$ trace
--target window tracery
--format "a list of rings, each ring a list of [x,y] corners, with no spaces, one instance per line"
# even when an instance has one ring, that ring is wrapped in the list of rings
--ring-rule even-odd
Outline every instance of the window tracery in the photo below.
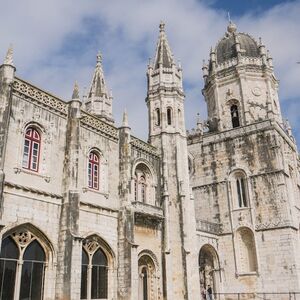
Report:
[[[43,298],[43,293],[44,277],[46,261],[46,255],[44,250],[37,238],[30,232],[26,230],[19,230],[6,237],[2,242],[0,256],[0,299],[10,300],[17,299],[23,300],[30,299],[34,299],[38,300]]]
[[[94,238],[89,238],[83,241],[82,252],[82,260],[81,283],[81,299],[108,299],[108,259],[106,255],[99,242]]]

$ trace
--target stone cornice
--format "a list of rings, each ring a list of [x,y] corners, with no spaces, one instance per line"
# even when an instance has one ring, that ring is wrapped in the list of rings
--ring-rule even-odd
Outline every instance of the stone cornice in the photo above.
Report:
[[[53,110],[57,112],[62,115],[67,116],[68,112],[68,105],[66,102],[55,96],[38,88],[30,83],[27,82],[22,79],[15,77],[15,79],[12,86],[13,92],[16,95],[22,96],[35,102],[49,109],[49,110]]]
[[[148,143],[145,142],[133,136],[131,136],[131,143],[132,147],[140,151],[145,152],[156,157],[157,159],[159,156],[159,154],[157,148]]]

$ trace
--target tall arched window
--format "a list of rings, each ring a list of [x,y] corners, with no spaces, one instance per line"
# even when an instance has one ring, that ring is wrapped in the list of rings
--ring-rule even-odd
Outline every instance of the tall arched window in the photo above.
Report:
[[[171,108],[167,108],[167,124],[170,125],[172,124],[172,109]]]
[[[257,270],[257,259],[255,245],[254,234],[249,228],[243,227],[239,229],[238,230],[236,234],[238,250],[239,264],[239,273],[247,273],[256,272]]]
[[[134,198],[134,201],[142,202],[148,204],[155,205],[155,187],[153,183],[153,177],[151,173],[149,168],[143,163],[139,163],[135,168],[133,179]]]
[[[89,155],[88,168],[88,184],[89,188],[95,189],[98,190],[99,188],[99,167],[100,161],[99,156],[95,151],[91,151]]]
[[[237,105],[232,105],[231,108],[231,113],[232,127],[235,128],[240,126],[239,116],[238,107]]]
[[[157,295],[158,281],[157,283],[155,279],[156,277],[156,270],[155,265],[152,259],[149,255],[145,254],[140,257],[138,261],[139,271],[139,283],[138,300],[147,300],[154,299],[152,295]]]
[[[41,141],[41,138],[39,133],[34,127],[30,127],[26,130],[24,142],[23,153],[22,167],[33,171],[38,171],[39,163]]]
[[[100,244],[94,239],[88,239],[83,242],[82,257],[81,287],[81,299],[107,299],[108,295],[108,260],[106,255],[100,246]]]
[[[231,184],[232,193],[233,205],[234,208],[242,208],[249,207],[249,196],[247,179],[245,174],[242,170],[238,170],[233,173]]]
[[[160,126],[160,110],[158,107],[155,111],[155,124],[156,126]]]
[[[147,269],[148,268],[144,267],[143,266],[141,274],[143,282],[142,284],[143,286],[143,300],[148,300],[148,274]]]
[[[2,243],[0,257],[0,300],[11,300],[15,299],[24,300],[30,299],[41,300],[43,296],[44,273],[46,257],[44,250],[34,235],[27,231],[20,231],[12,234],[12,235],[5,238]]]

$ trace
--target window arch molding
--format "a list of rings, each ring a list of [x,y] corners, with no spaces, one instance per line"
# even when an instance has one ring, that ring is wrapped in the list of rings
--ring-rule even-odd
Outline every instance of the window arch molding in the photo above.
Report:
[[[81,299],[97,299],[95,293],[101,293],[105,298],[101,297],[101,299],[112,299],[114,296],[116,283],[115,282],[115,278],[113,274],[116,272],[116,258],[114,252],[108,242],[101,237],[97,233],[93,233],[86,236],[82,241],[82,258],[87,257],[89,262],[82,260],[81,263]],[[102,256],[102,265],[97,264],[94,260],[96,254],[99,258],[100,253],[100,260]],[[95,292],[94,286],[99,287],[101,286],[103,283],[102,288],[102,292]],[[93,286],[93,282],[98,284]]]
[[[234,237],[236,257],[236,262],[237,274],[240,275],[250,274],[257,275],[258,273],[258,257],[257,244],[254,232],[249,226],[240,226],[234,230]]]
[[[251,208],[251,192],[249,180],[249,173],[244,169],[240,168],[236,168],[230,171],[228,178],[229,178],[231,194],[231,199],[232,209],[245,208]]]

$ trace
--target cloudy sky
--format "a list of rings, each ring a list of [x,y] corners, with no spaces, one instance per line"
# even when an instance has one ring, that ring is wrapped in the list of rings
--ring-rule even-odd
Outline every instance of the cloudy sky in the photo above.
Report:
[[[0,57],[4,57],[9,44],[12,43],[14,48],[14,60],[18,76],[66,100],[70,99],[75,79],[79,83],[82,95],[85,87],[89,87],[95,65],[97,51],[102,51],[104,68],[107,83],[112,90],[114,98],[113,109],[116,124],[120,125],[122,112],[126,107],[129,117],[129,122],[134,134],[143,139],[147,139],[147,114],[145,102],[146,90],[146,70],[148,59],[154,55],[158,34],[158,27],[160,20],[164,20],[170,45],[176,59],[180,59],[183,69],[186,98],[185,115],[188,130],[195,126],[197,111],[204,120],[206,116],[206,108],[201,92],[203,85],[201,68],[203,59],[208,59],[209,50],[224,34],[228,23],[227,16],[228,11],[241,32],[247,32],[257,38],[261,37],[274,58],[275,72],[280,82],[280,98],[284,117],[288,118],[293,127],[293,131],[300,146],[300,64],[295,63],[300,61],[300,1],[260,0],[202,0],[92,0],[88,1],[70,0],[11,0],[1,2],[0,21]]]

